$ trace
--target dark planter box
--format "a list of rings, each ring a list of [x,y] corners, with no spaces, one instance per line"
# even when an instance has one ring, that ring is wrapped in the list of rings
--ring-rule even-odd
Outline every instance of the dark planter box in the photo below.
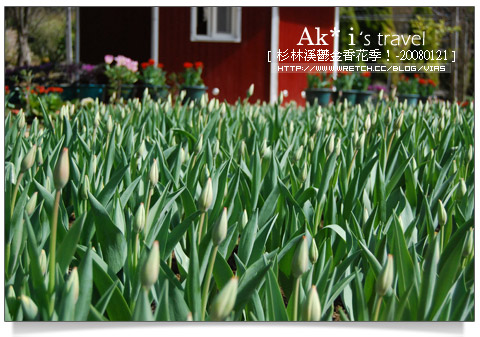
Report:
[[[203,86],[182,86],[181,90],[185,90],[186,94],[184,98],[182,103],[184,104],[191,100],[198,101],[199,101],[208,88],[209,87]]]
[[[417,105],[420,95],[416,94],[401,94],[403,95],[398,95],[399,102],[403,103],[406,99],[408,105]]]
[[[307,102],[311,105],[314,105],[317,101],[318,105],[325,106],[330,102],[330,98],[333,91],[329,88],[310,88],[312,89],[307,89],[305,90],[305,94]]]

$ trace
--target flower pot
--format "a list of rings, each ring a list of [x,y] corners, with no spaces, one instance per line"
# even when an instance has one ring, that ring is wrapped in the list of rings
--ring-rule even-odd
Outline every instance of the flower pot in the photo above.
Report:
[[[419,99],[422,103],[425,103],[429,100],[430,96],[420,96]]]
[[[325,106],[329,103],[332,91],[330,88],[314,88],[310,89],[305,89],[305,94],[307,102],[309,102],[310,105],[314,105],[316,100],[318,105]]]
[[[184,98],[182,103],[184,104],[191,100],[197,101],[201,99],[202,95],[205,93],[208,88],[209,87],[203,86],[182,86],[181,90],[185,90],[186,94]]]
[[[342,93],[342,100],[346,99],[350,104],[356,104],[356,100],[357,94],[359,91],[357,90],[343,90]]]
[[[101,84],[78,84],[76,87],[76,97],[79,99],[89,98],[102,100],[104,95],[105,85]]]
[[[135,86],[132,84],[122,84],[121,87],[121,93],[120,95],[122,98],[127,100],[134,97],[134,92]]]
[[[142,98],[145,89],[149,89],[148,90],[150,96],[153,100],[164,99],[168,96],[168,91],[170,87],[171,86],[165,85],[159,85],[143,84],[136,87],[137,91],[136,93],[137,97]]]
[[[416,94],[400,94],[402,95],[398,95],[399,102],[404,102],[406,99],[408,105],[416,105],[418,102],[419,97],[420,99],[420,95]]]
[[[59,85],[58,87],[62,88],[63,90],[60,95],[63,101],[70,101],[76,98],[76,86],[74,85]]]
[[[366,91],[361,91],[357,92],[356,97],[356,104],[362,104],[368,101],[372,95],[373,93],[373,91],[368,91],[368,90]]]

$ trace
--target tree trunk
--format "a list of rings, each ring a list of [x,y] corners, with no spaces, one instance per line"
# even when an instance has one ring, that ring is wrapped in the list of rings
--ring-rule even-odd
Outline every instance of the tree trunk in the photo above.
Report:
[[[32,64],[31,63],[31,53],[30,48],[28,42],[28,34],[23,34],[20,32],[18,32],[18,63],[17,61],[18,66],[23,66]]]
[[[18,44],[18,59],[17,66],[31,65],[31,53],[30,48],[28,43],[29,31],[29,17],[30,7],[16,7],[15,11],[17,22]]]

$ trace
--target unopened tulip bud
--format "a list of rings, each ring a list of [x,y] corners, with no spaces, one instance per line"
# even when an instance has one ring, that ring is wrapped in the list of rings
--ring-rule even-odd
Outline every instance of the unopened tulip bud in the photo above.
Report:
[[[73,292],[73,295],[74,303],[76,303],[78,299],[79,295],[79,280],[78,276],[77,267],[74,267],[71,272],[69,277],[66,283],[66,289],[67,293],[72,292]]]
[[[358,140],[355,145],[357,150],[363,149],[365,141],[365,132],[362,132],[361,136],[358,139]]]
[[[322,116],[317,116],[316,118],[315,125],[315,129],[317,133],[321,128],[322,126]]]
[[[385,117],[385,124],[388,125],[391,123],[392,119],[392,112],[390,108],[389,107],[388,112]]]
[[[212,203],[213,199],[213,191],[211,178],[208,178],[207,182],[203,189],[199,199],[198,202],[198,207],[200,211],[204,213],[205,212],[209,209]]]
[[[439,198],[438,203],[438,207],[437,211],[438,221],[440,226],[444,226],[447,222],[447,214],[443,204],[441,200]]]
[[[254,83],[252,83],[249,87],[247,92],[247,96],[248,98],[252,96],[254,92]]]
[[[219,139],[216,139],[214,145],[214,150],[213,152],[214,156],[217,156],[220,150],[220,144],[218,140]]]
[[[391,288],[393,281],[394,277],[393,262],[393,257],[390,253],[388,256],[387,262],[378,276],[376,282],[376,291],[378,296],[384,296]]]
[[[368,132],[371,126],[371,118],[369,113],[366,117],[364,125],[365,131],[365,132],[369,133]]]
[[[148,291],[156,282],[158,278],[160,266],[160,262],[159,245],[158,241],[155,241],[149,254],[144,264],[141,269],[140,274],[140,278],[142,286]]]
[[[333,152],[335,149],[335,134],[332,134],[330,137],[328,145],[328,154],[334,153]]]
[[[307,179],[308,173],[308,167],[306,162],[305,162],[303,167],[301,179],[303,180],[301,181],[305,181]]]
[[[138,233],[142,232],[145,226],[146,220],[146,213],[144,205],[144,203],[140,203],[140,205],[137,209],[134,219],[133,228],[136,233]]]
[[[180,158],[180,162],[182,165],[185,161],[186,157],[185,151],[183,147],[181,147],[179,153]]]
[[[35,320],[37,316],[38,312],[38,308],[31,298],[25,295],[20,295],[20,301],[21,303],[24,316],[27,320]]]
[[[39,262],[40,268],[42,275],[45,275],[46,273],[48,264],[47,263],[47,258],[45,250],[42,249],[39,258]]]
[[[306,298],[305,298],[302,310],[302,317],[304,321],[319,321],[321,318],[321,306],[320,301],[317,290],[315,285],[312,286],[308,293]]]
[[[219,246],[222,241],[226,238],[228,229],[228,216],[227,209],[225,206],[224,208],[220,218],[217,222],[212,230],[212,241],[214,246]]]
[[[80,199],[85,200],[89,199],[88,198],[88,194],[90,191],[90,184],[89,179],[87,175],[86,176],[85,174],[84,179],[79,189],[80,195]]]
[[[297,150],[295,153],[295,161],[299,161],[300,160],[303,153],[303,148],[304,148],[302,144]]]
[[[100,116],[99,111],[97,111],[94,118],[94,126],[97,127],[100,125]]]
[[[366,207],[364,207],[363,214],[363,224],[364,224],[368,221],[369,215],[368,211]]]
[[[298,244],[293,257],[292,264],[292,273],[294,278],[298,278],[308,270],[309,264],[309,256],[308,241],[305,235],[300,239],[300,243]]]
[[[18,129],[22,130],[25,125],[26,124],[25,115],[23,111],[20,111],[17,118],[18,122]]]
[[[36,155],[36,148],[37,148],[36,144],[34,144],[27,153],[23,159],[21,163],[20,173],[21,171],[22,173],[28,171],[33,165],[35,161]]]
[[[341,152],[341,140],[342,139],[338,138],[337,139],[335,150],[337,156],[339,156]]]
[[[312,241],[309,252],[309,258],[311,263],[314,264],[317,262],[319,253],[318,254],[318,249],[315,241],[312,237]]]
[[[290,121],[289,126],[289,135],[292,135],[294,131],[294,125],[293,121]]]
[[[54,172],[54,185],[56,190],[61,190],[67,183],[69,179],[69,161],[68,148],[63,148],[60,152]]]
[[[402,111],[397,119],[395,123],[395,129],[396,131],[401,129],[402,123],[403,125],[404,116],[404,112]]]
[[[43,158],[41,147],[38,147],[36,151],[36,157],[37,165],[42,165],[44,161]]]
[[[371,119],[371,125],[376,125],[378,115],[376,109],[373,113],[373,115]]]
[[[198,153],[201,151],[203,144],[203,135],[200,135],[199,139],[198,140],[195,148],[195,152]]]
[[[241,225],[242,231],[244,230],[248,222],[248,215],[246,210],[244,209],[242,216]]]
[[[36,206],[37,200],[37,198],[38,192],[34,192],[33,194],[27,203],[25,208],[28,215],[30,216],[34,211]]]
[[[474,245],[474,235],[473,228],[470,228],[468,234],[467,232],[467,237],[463,250],[462,254],[465,258],[466,257],[472,254]]]
[[[309,144],[309,148],[311,152],[314,150],[315,146],[315,140],[314,136],[311,136],[309,139],[308,146]]]
[[[468,151],[467,157],[469,162],[472,161],[473,157],[473,148],[471,144],[470,145]]]
[[[154,159],[153,162],[152,166],[150,170],[149,177],[151,185],[152,184],[151,188],[152,188],[158,183],[159,179],[159,171],[158,164],[156,159]]]
[[[456,195],[457,199],[457,200],[461,200],[466,193],[467,193],[467,189],[465,181],[463,178],[461,178],[457,187]]]
[[[238,278],[234,275],[220,291],[213,300],[210,306],[209,314],[212,321],[221,321],[228,317],[234,307],[237,295],[238,283]]]
[[[114,124],[113,125],[113,121],[111,115],[108,116],[107,125],[107,131],[108,133],[112,133]]]

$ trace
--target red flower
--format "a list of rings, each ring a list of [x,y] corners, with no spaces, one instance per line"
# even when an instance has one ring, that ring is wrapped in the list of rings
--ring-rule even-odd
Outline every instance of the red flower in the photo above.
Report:
[[[164,64],[162,63],[158,63],[157,66],[159,68],[163,68],[164,66]]]
[[[43,94],[46,93],[46,90],[44,86],[38,86],[37,85],[36,90],[39,94]]]
[[[361,75],[364,77],[368,77],[367,78],[371,76],[371,72],[367,71],[365,73],[364,71]]]
[[[10,90],[8,85],[5,85],[5,92],[7,95],[10,91]]]
[[[428,84],[426,83],[428,82],[424,79],[423,78],[419,78],[418,80],[419,84],[424,85]]]
[[[418,73],[415,73],[414,76],[414,78],[418,79],[420,76]]]
[[[148,62],[149,65],[154,65],[155,64],[155,60],[151,59],[149,59]]]
[[[434,87],[436,87],[436,83],[431,79],[428,79],[428,84],[429,84]]]
[[[468,101],[464,101],[461,105],[461,107],[466,107],[470,104],[469,103]]]
[[[204,67],[203,62],[199,61],[195,62],[195,67],[198,68],[202,68]]]
[[[193,67],[193,64],[190,62],[186,62],[183,64],[184,68],[188,68],[186,69],[191,68]]]
[[[141,65],[142,69],[144,69],[148,67],[149,66],[151,65],[147,62],[142,62]]]

